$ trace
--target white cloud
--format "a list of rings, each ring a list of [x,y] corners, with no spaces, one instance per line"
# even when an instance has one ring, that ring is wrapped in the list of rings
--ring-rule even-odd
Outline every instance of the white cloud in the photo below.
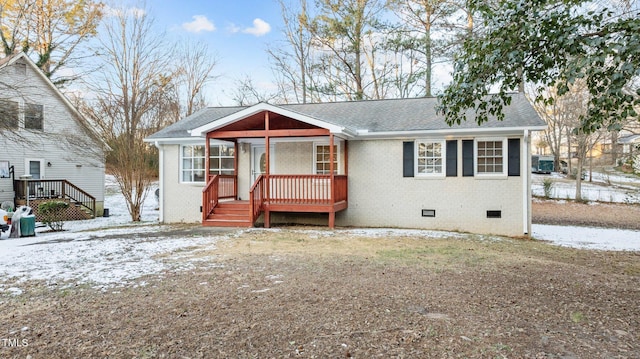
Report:
[[[241,31],[241,28],[236,25],[232,23],[227,26],[227,31],[231,33],[237,33]]]
[[[244,33],[250,34],[256,36],[262,36],[270,32],[271,28],[270,24],[259,18],[257,18],[253,20],[253,27],[249,27],[241,31]]]
[[[198,33],[203,31],[212,32],[216,30],[215,26],[206,16],[202,15],[193,15],[193,21],[184,23],[182,25],[183,29],[189,32]]]

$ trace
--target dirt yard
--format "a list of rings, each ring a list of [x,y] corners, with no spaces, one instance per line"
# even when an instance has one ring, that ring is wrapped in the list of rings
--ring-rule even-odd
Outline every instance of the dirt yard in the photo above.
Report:
[[[588,251],[563,248],[536,241],[463,236],[456,238],[345,236],[324,229],[286,228],[279,231],[250,231],[229,238],[216,251],[200,253],[200,265],[187,272],[169,272],[146,278],[136,286],[99,291],[87,287],[55,288],[32,282],[21,296],[1,296],[0,327],[0,358],[12,358],[416,358],[640,358],[640,253]],[[550,203],[537,203],[533,210],[554,208]]]

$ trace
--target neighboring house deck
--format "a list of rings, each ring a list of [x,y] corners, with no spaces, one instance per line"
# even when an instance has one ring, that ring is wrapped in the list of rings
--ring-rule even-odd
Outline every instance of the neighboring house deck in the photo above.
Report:
[[[191,222],[198,219],[205,226],[270,226],[274,223],[298,223],[352,226],[375,226],[441,229],[526,236],[530,231],[530,194],[529,161],[531,132],[544,129],[545,125],[523,95],[514,95],[512,105],[506,108],[506,121],[491,120],[481,127],[472,122],[450,127],[434,111],[436,100],[431,98],[292,105],[257,104],[253,106],[207,108],[145,139],[160,149],[160,219],[164,222]]]
[[[14,206],[28,204],[37,211],[37,205],[43,201],[62,200],[71,204],[67,219],[83,219],[102,215],[104,210],[105,170],[105,152],[108,148],[87,121],[69,101],[23,52],[0,59],[0,113],[2,117],[0,137],[0,177],[0,202],[12,202]]]

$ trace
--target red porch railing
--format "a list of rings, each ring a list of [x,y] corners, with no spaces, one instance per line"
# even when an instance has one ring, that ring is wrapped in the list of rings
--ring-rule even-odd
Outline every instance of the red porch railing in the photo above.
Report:
[[[250,223],[254,223],[263,211],[292,212],[323,212],[333,214],[347,207],[348,179],[347,175],[271,175],[267,176],[261,175],[250,189],[248,214]],[[211,178],[203,190],[203,222],[207,220],[222,198],[237,198],[237,178],[233,176],[226,176],[218,175]]]
[[[208,181],[203,190],[203,206],[202,210],[203,216],[203,221],[209,216],[217,205],[220,199],[231,198],[237,198],[237,183],[236,185],[237,178],[233,175],[214,175]]]
[[[342,175],[338,176],[334,176],[334,184],[332,192],[331,175],[270,175],[268,180],[269,186],[269,196],[268,200],[270,204],[301,204],[330,205],[340,201],[346,200],[347,190],[347,176]]]
[[[333,190],[334,196],[334,203],[348,200],[348,177],[345,175],[335,175],[334,178],[334,186]]]
[[[250,212],[250,222],[254,223],[259,216],[263,209],[264,204],[265,200],[265,183],[264,176],[260,175],[250,190],[249,200]]]

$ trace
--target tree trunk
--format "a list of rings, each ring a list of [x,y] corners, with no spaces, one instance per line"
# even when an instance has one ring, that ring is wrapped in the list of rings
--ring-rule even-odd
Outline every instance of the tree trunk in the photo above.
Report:
[[[578,201],[582,201],[581,190],[582,178],[583,158],[582,156],[578,156],[577,166],[576,179],[576,185],[575,200]]]

